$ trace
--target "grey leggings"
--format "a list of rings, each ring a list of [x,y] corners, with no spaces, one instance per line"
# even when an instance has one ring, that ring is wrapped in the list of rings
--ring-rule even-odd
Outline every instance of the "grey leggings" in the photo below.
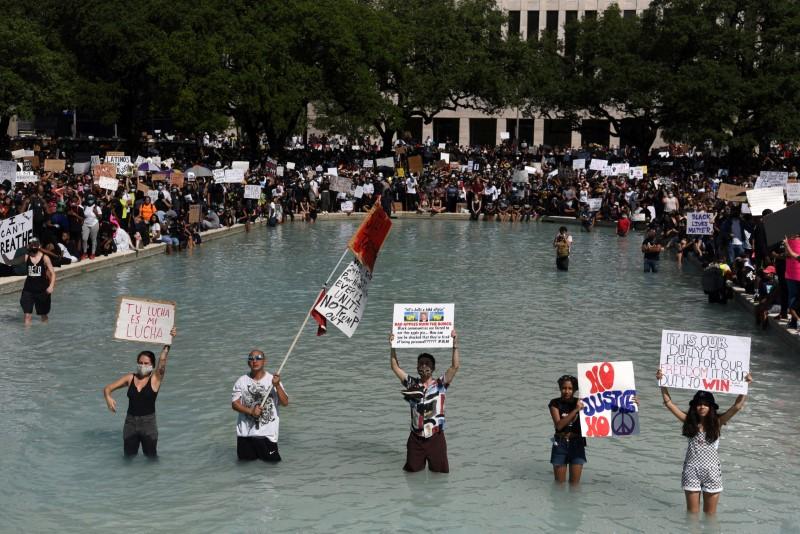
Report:
[[[88,240],[91,235],[91,240],[92,246],[90,254],[94,255],[96,251],[98,234],[99,230],[99,223],[92,226],[88,226],[84,224],[82,227],[82,250],[84,254],[88,253]]]

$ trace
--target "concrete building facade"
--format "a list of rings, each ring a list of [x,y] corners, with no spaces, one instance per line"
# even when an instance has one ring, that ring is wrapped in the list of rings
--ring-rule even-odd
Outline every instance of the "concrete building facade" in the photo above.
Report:
[[[483,144],[494,145],[499,144],[504,133],[514,140],[518,131],[520,140],[532,145],[571,146],[575,147],[590,143],[615,146],[625,145],[627,140],[610,135],[608,120],[585,120],[581,132],[572,131],[567,121],[537,117],[532,119],[522,117],[517,109],[507,109],[496,115],[489,115],[473,110],[444,111],[438,114],[431,124],[423,124],[421,119],[410,125],[412,137],[421,140],[431,137],[436,143],[450,141],[460,144],[479,145]],[[519,33],[521,39],[537,39],[547,32],[557,32],[558,39],[565,40],[569,47],[569,36],[565,35],[565,26],[568,22],[589,17],[596,17],[612,4],[617,4],[625,17],[636,16],[649,6],[650,0],[498,0],[500,8],[508,14],[508,33]]]

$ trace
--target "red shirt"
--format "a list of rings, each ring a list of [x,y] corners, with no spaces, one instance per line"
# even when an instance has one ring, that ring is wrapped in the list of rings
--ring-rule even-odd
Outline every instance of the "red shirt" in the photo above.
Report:
[[[620,218],[617,223],[617,234],[624,235],[628,233],[630,229],[631,223],[630,219],[626,218]]]

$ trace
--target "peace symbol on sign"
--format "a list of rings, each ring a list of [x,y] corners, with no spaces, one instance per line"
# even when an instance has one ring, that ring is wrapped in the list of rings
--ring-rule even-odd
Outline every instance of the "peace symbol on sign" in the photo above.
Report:
[[[613,435],[630,435],[636,430],[636,418],[632,413],[620,411],[613,416],[611,424]]]

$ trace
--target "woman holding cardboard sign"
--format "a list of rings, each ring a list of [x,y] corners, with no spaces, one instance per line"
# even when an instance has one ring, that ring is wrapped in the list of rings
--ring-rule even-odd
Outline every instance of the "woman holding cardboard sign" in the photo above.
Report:
[[[738,395],[732,407],[722,413],[717,413],[719,408],[712,393],[705,391],[697,391],[690,403],[688,412],[684,412],[673,403],[667,387],[661,387],[664,406],[683,423],[683,434],[689,441],[683,468],[682,481],[688,512],[698,514],[700,507],[700,497],[701,491],[703,496],[703,511],[708,514],[714,514],[723,488],[719,458],[717,450],[722,426],[744,407],[747,395]],[[657,380],[661,381],[663,374],[660,368],[656,375]],[[749,384],[753,381],[749,372],[744,380]]]
[[[157,457],[156,451],[158,435],[155,412],[155,402],[166,370],[167,360],[171,345],[164,345],[156,365],[154,352],[148,351],[141,351],[137,357],[137,370],[133,373],[128,373],[104,388],[104,397],[109,410],[116,414],[116,402],[111,395],[112,392],[123,387],[128,387],[127,395],[129,399],[129,403],[123,431],[124,455],[129,456],[137,455],[140,444],[144,455],[150,457]],[[174,326],[170,333],[173,339],[177,334]]]

